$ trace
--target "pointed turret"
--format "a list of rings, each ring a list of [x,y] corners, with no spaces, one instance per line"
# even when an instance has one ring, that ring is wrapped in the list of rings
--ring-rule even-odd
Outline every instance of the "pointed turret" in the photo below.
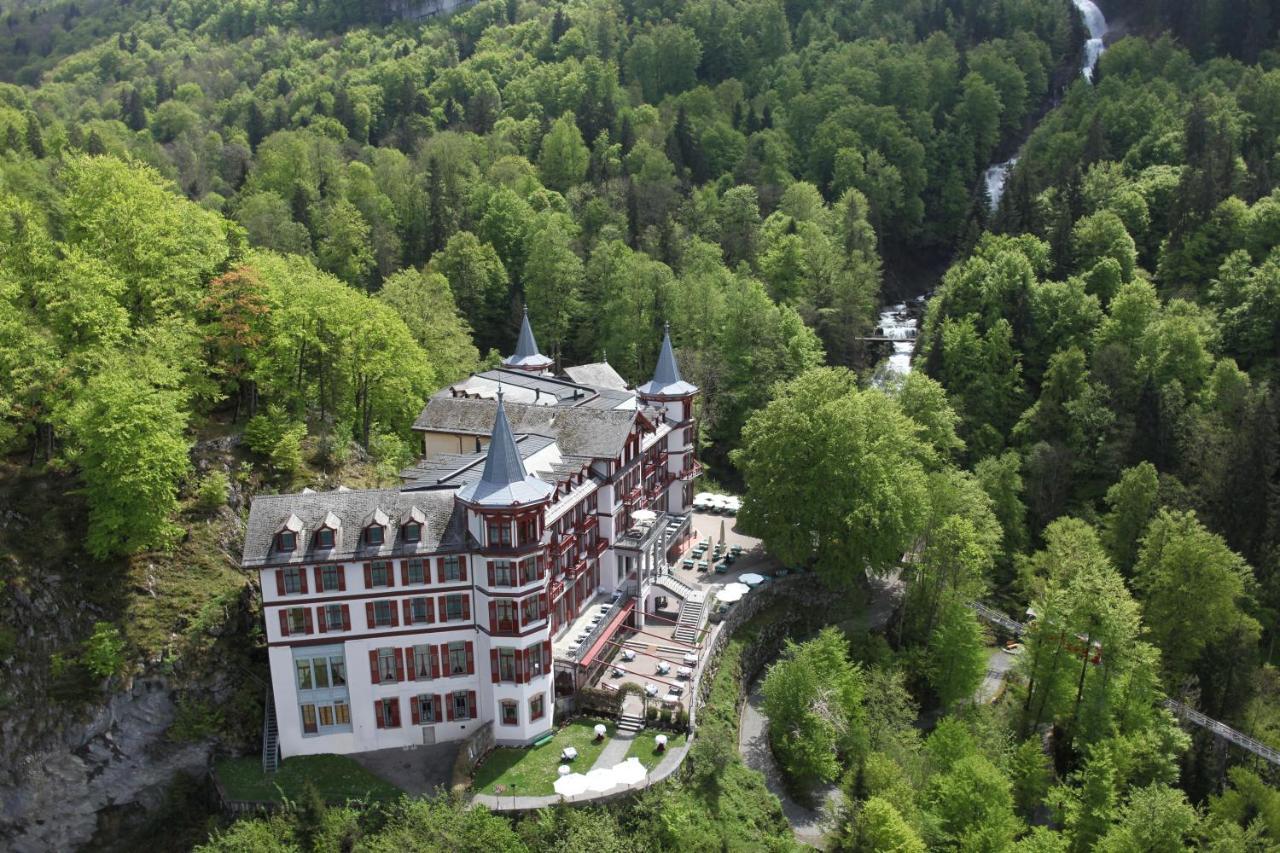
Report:
[[[670,337],[669,324],[664,327],[664,338],[653,377],[649,382],[641,384],[636,390],[641,397],[683,397],[697,393],[698,388],[682,379],[676,361]]]
[[[503,360],[503,365],[508,368],[537,372],[548,369],[553,365],[553,360],[541,354],[531,328],[526,305],[523,313],[521,329],[518,337],[515,353]]]
[[[553,491],[552,486],[527,473],[505,412],[501,391],[499,391],[497,412],[481,477],[478,481],[467,484],[458,493],[458,498],[467,503],[486,506],[508,506],[533,503],[549,497]]]

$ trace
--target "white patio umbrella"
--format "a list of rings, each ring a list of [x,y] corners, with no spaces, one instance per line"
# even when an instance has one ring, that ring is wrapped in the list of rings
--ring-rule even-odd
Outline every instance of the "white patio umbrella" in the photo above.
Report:
[[[572,770],[570,766],[566,764],[559,765],[557,772],[559,776],[566,776],[571,774]]]
[[[746,573],[738,577],[740,582],[753,587],[764,582],[765,578],[761,575],[756,573]]]
[[[587,791],[596,792],[604,792],[618,785],[619,781],[611,769],[599,768],[590,771],[586,776]]]
[[[716,497],[713,493],[703,491],[699,493],[695,496],[694,501],[700,503],[706,503],[707,501]]]
[[[726,588],[717,592],[716,599],[721,602],[726,603],[733,603],[741,600],[744,594],[739,591]]]
[[[654,521],[657,516],[654,511],[646,509],[641,509],[632,514],[633,520],[641,523]]]
[[[566,797],[576,797],[588,791],[588,783],[586,775],[578,773],[562,776],[554,782],[554,789],[557,794]]]
[[[724,587],[725,591],[741,593],[741,595],[745,595],[750,592],[750,588],[746,583],[734,582],[728,584]]]
[[[726,530],[725,521],[726,520],[722,519],[720,527],[719,542],[720,545],[724,545],[726,538]]]
[[[643,781],[646,777],[646,770],[637,757],[633,756],[614,766],[611,771],[620,784],[631,786]]]

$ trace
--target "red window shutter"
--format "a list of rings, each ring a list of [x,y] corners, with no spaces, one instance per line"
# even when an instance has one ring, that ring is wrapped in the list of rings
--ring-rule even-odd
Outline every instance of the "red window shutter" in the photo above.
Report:
[[[384,728],[384,724],[381,705],[381,702],[375,700],[374,705],[374,711],[377,728],[381,729]]]
[[[285,569],[277,569],[275,573],[276,579],[277,593],[282,596],[286,594],[285,582],[284,577]]]
[[[363,564],[365,588],[368,589],[372,588],[372,567],[371,563],[367,562]]]
[[[395,587],[395,579],[394,564],[388,560],[387,567],[387,583],[388,587]]]
[[[413,726],[421,723],[421,714],[420,703],[418,702],[416,697],[410,699],[411,711],[411,718]]]
[[[305,594],[309,592],[308,587],[308,580],[307,573],[304,567],[299,569],[300,592]]]
[[[377,650],[369,650],[369,658],[371,674],[371,683],[375,684],[380,683],[380,677],[378,665],[378,654]]]
[[[425,599],[426,609],[426,622],[431,623],[435,622],[434,603],[434,598],[428,597]]]
[[[496,576],[494,564],[491,562],[488,563],[488,585],[493,588],[496,584]]]
[[[405,681],[405,664],[404,657],[400,654],[395,654],[396,676],[397,681]]]
[[[454,704],[451,700],[451,696],[446,696],[450,700],[447,704],[447,719],[452,722],[455,718],[454,711]]]
[[[404,622],[406,625],[413,624],[411,605],[410,599],[405,599],[402,603],[404,618]]]
[[[443,696],[440,694],[436,694],[434,698],[434,719],[436,723],[442,721],[443,711]]]
[[[465,583],[468,579],[468,571],[467,567],[468,563],[467,559],[463,555],[458,555],[460,575],[460,581]]]
[[[304,634],[310,634],[314,632],[313,616],[310,608],[303,609],[304,625]]]
[[[516,649],[514,655],[515,683],[523,683],[525,680],[525,660],[523,650]]]
[[[320,633],[326,633],[328,629],[324,606],[316,608],[316,616],[318,629]]]
[[[345,604],[341,606],[343,624],[342,625],[343,630],[351,630],[350,610],[348,605]]]
[[[391,726],[397,728],[401,726],[400,709],[400,701],[398,697],[397,698],[390,700],[391,718]]]
[[[338,591],[346,591],[345,578],[345,566],[338,566]]]
[[[497,608],[496,602],[490,600],[489,605],[489,625],[491,633],[496,633],[498,629]]]
[[[416,672],[414,656],[414,649],[410,647],[403,648],[404,666],[404,679],[412,681],[416,680]]]
[[[552,642],[549,640],[543,642],[543,662],[544,672],[550,672],[552,665]]]
[[[499,655],[498,650],[492,649],[490,653],[491,663],[491,683],[499,683],[500,679],[499,668]]]
[[[375,627],[375,623],[374,606],[373,602],[366,602],[366,609],[367,627],[371,628]]]
[[[287,637],[289,634],[289,629],[288,612],[284,609],[278,610],[282,635]]]
[[[445,558],[438,558],[435,560],[436,566],[436,574],[437,582],[444,583],[446,579],[445,576]]]
[[[475,674],[474,649],[474,643],[468,640],[465,644],[466,663],[467,673],[470,674]]]
[[[408,571],[408,560],[401,560],[400,563],[401,569],[402,585],[408,586],[410,582]]]
[[[390,623],[391,627],[399,627],[399,617],[398,610],[393,605],[390,609]]]
[[[467,695],[468,715],[468,719],[474,719],[476,716],[477,696],[476,691],[468,691]]]
[[[315,581],[316,592],[324,592],[323,579],[322,567],[317,566],[313,569]]]
[[[429,647],[430,664],[433,678],[438,678],[445,671],[444,664],[444,660],[446,647],[442,645]]]
[[[469,595],[463,593],[462,600],[462,618],[469,621],[471,617],[470,599]]]

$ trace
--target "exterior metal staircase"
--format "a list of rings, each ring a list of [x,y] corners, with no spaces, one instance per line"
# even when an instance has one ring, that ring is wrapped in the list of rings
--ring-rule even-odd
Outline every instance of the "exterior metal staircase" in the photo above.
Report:
[[[278,769],[280,761],[279,754],[278,728],[272,692],[269,688],[266,692],[263,731],[262,769],[265,774],[272,774]]]
[[[678,642],[690,645],[696,645],[705,611],[706,592],[691,590],[682,603],[673,637]]]
[[[669,574],[663,574],[656,579],[655,584],[662,587],[686,600],[695,591],[686,584],[673,576]]]

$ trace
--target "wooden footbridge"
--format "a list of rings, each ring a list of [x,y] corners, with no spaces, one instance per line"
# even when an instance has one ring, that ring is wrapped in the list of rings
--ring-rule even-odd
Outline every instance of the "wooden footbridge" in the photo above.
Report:
[[[1161,704],[1183,722],[1202,728],[1221,740],[1241,748],[1276,767],[1280,767],[1280,752],[1264,743],[1173,699],[1166,699]],[[1016,621],[1005,614],[978,601],[974,601],[969,604],[981,618],[1003,629],[1016,637],[1021,637],[1026,631],[1026,624]]]

